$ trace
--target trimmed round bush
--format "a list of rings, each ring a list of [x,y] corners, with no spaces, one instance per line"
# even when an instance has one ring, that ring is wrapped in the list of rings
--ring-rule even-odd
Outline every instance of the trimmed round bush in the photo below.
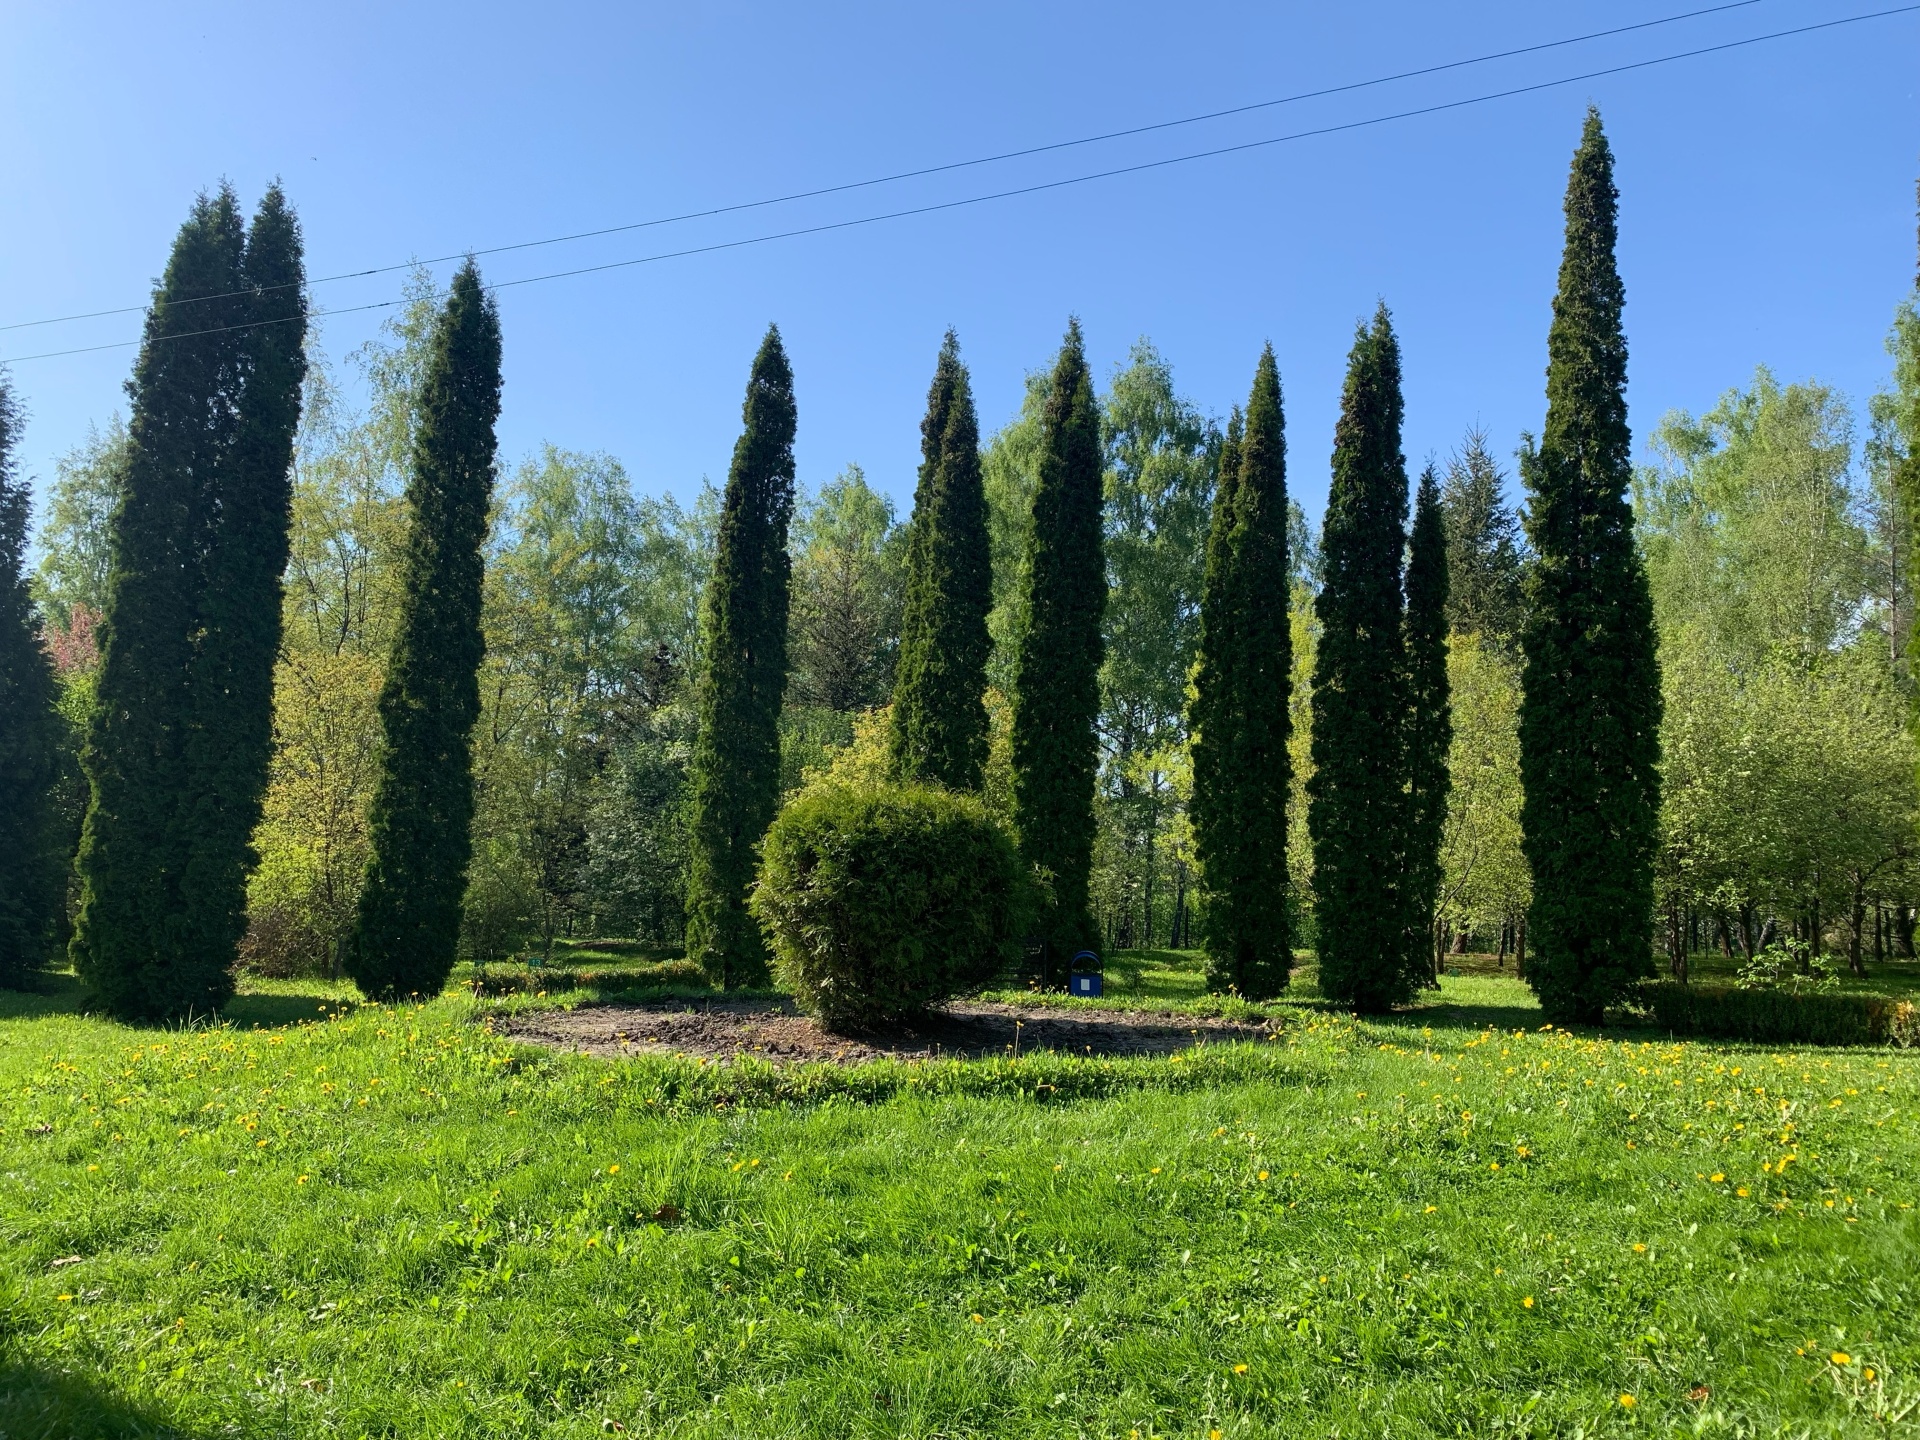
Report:
[[[1016,959],[1023,900],[1022,874],[1012,839],[976,797],[919,786],[821,787],[806,790],[783,810],[768,832],[752,908],[769,941],[780,977],[829,1029],[865,1029],[914,1015],[1010,967]]]

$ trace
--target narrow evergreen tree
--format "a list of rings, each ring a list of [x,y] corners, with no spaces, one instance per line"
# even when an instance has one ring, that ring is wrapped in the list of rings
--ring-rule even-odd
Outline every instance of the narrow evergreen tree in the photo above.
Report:
[[[1314,671],[1312,751],[1315,771],[1308,784],[1321,990],[1329,999],[1362,1012],[1379,1013],[1408,1000],[1427,976],[1408,957],[1406,716],[1408,703],[1401,588],[1408,484],[1401,447],[1402,402],[1399,351],[1384,304],[1356,337],[1343,392],[1321,551],[1323,582],[1315,607],[1322,629]]]
[[[779,721],[786,680],[790,566],[787,543],[794,498],[793,446],[797,419],[791,369],[776,326],[770,328],[754,360],[743,410],[743,433],[736,445],[724,495],[712,578],[704,599],[705,666],[696,691],[698,731],[690,762],[691,856],[689,871],[687,951],[713,982],[727,988],[763,984],[768,974],[768,957],[759,931],[746,907],[760,844],[779,804]]]
[[[1503,499],[1503,475],[1488,448],[1486,432],[1476,429],[1468,433],[1460,449],[1450,458],[1441,488],[1441,506],[1446,535],[1448,590],[1447,621],[1450,630],[1477,633],[1506,653],[1516,647],[1524,610],[1523,586],[1524,548],[1518,517]]]
[[[243,924],[248,838],[266,780],[273,662],[278,641],[280,572],[286,554],[287,468],[298,409],[305,319],[298,231],[276,188],[263,203],[251,244],[230,188],[200,198],[180,233],[152,306],[130,390],[133,403],[123,495],[114,516],[101,665],[83,761],[91,794],[78,859],[83,894],[71,949],[77,969],[115,1013],[131,1018],[166,1018],[215,1010],[231,995],[233,950]]]
[[[1549,336],[1548,411],[1539,446],[1522,463],[1530,494],[1527,529],[1536,557],[1529,575],[1520,715],[1523,847],[1533,875],[1527,976],[1551,1021],[1595,1024],[1632,981],[1652,974],[1652,866],[1657,839],[1660,690],[1652,603],[1627,496],[1631,477],[1622,287],[1616,267],[1617,201],[1609,149],[1597,111],[1589,111],[1565,197],[1565,248]]]
[[[60,773],[59,728],[51,660],[44,643],[41,621],[30,594],[24,565],[31,505],[31,488],[16,476],[13,454],[20,428],[20,410],[5,375],[0,373],[0,986],[18,987],[46,963],[61,895],[61,857],[56,846],[53,790]]]
[[[1029,548],[1025,623],[1019,642],[1011,740],[1016,826],[1025,860],[1050,879],[1050,893],[1039,914],[1037,934],[1059,958],[1098,944],[1088,900],[1095,822],[1093,813],[1103,618],[1106,600],[1102,521],[1103,471],[1099,418],[1079,324],[1072,320],[1052,374],[1044,415]]]
[[[1409,698],[1407,741],[1408,804],[1406,866],[1409,961],[1431,974],[1438,964],[1434,948],[1435,914],[1442,880],[1441,849],[1451,785],[1449,766],[1452,726],[1447,665],[1449,577],[1446,529],[1439,485],[1431,464],[1421,476],[1416,495],[1406,574],[1405,640]]]
[[[922,427],[923,454],[908,541],[907,578],[891,714],[890,751],[894,771],[903,781],[934,782],[955,790],[979,789],[988,748],[988,720],[984,697],[990,640],[986,619],[992,603],[989,539],[977,423],[968,373],[958,357],[957,337],[950,330],[941,349]]]
[[[267,191],[247,235],[242,267],[253,293],[249,328],[242,336],[243,398],[231,447],[215,479],[217,491],[203,519],[209,527],[197,633],[188,680],[191,716],[185,746],[191,789],[183,798],[182,825],[186,846],[182,923],[196,948],[230,962],[245,927],[247,877],[257,859],[251,845],[272,761],[273,684],[282,628],[282,576],[288,561],[293,447],[305,374],[306,305],[301,239],[297,222],[277,184]]]
[[[1288,985],[1292,956],[1285,813],[1291,781],[1289,692],[1292,658],[1287,602],[1291,577],[1283,409],[1277,368],[1270,345],[1260,360],[1243,422],[1237,410],[1230,423],[1210,532],[1202,609],[1201,651],[1192,706],[1194,789],[1191,811],[1208,903],[1207,944],[1210,986],[1254,998],[1269,998]]]
[[[455,961],[470,856],[473,803],[470,738],[479,712],[478,669],[486,649],[480,628],[485,544],[496,463],[495,427],[500,408],[502,340],[497,308],[470,258],[457,272],[435,325],[416,403],[416,425],[406,499],[410,522],[400,565],[399,613],[379,705],[386,747],[369,814],[370,855],[347,961],[348,972],[365,995],[380,999],[440,993]]]

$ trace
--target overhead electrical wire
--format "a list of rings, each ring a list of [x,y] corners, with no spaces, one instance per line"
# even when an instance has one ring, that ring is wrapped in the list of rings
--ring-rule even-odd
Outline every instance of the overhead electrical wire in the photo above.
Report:
[[[1920,11],[1920,2],[1810,24],[1459,99],[1321,127],[952,200],[583,267],[490,283],[486,288],[493,291],[832,232],[1024,196],[1293,142],[1451,111],[1777,40]],[[143,341],[131,340],[16,357],[6,364],[135,346]],[[272,320],[174,333],[157,338],[175,340],[287,322],[292,316]],[[407,301],[399,299],[315,312],[321,317],[397,307]]]
[[[1345,93],[1652,28],[1760,4],[1763,0],[1731,0],[1725,3],[1656,19],[1443,63],[1174,119],[791,193],[619,225],[329,275],[298,282],[309,286],[366,277],[466,258],[493,255],[613,235],[800,201],[1176,128]],[[0,325],[1,332],[145,311],[143,304]],[[222,292],[183,299],[174,304],[204,303],[233,297],[243,292]]]

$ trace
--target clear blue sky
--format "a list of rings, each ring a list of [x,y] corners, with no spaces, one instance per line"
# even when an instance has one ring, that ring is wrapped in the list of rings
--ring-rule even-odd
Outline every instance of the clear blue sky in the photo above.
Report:
[[[1673,406],[1703,408],[1762,363],[1866,397],[1886,373],[1881,336],[1914,275],[1920,13],[1486,104],[956,211],[505,291],[504,457],[513,461],[544,441],[620,456],[641,490],[679,492],[725,474],[749,358],[769,319],[783,327],[797,372],[801,479],[816,486],[852,460],[903,503],[910,496],[925,390],[942,330],[957,327],[988,430],[1002,424],[1076,312],[1103,377],[1141,335],[1162,348],[1184,393],[1216,415],[1245,394],[1262,341],[1274,342],[1286,391],[1293,492],[1318,515],[1343,365],[1355,322],[1384,297],[1404,340],[1409,461],[1449,449],[1477,421],[1504,452],[1542,417],[1544,349],[1567,164],[1587,101],[1601,105],[1618,158],[1635,435]],[[228,177],[250,204],[277,174],[303,218],[313,276],[660,216],[1179,116],[1675,13],[1706,0],[1525,3],[962,5],[254,4],[9,5],[0,57],[0,142],[8,219],[0,228],[0,323],[143,302],[194,192]],[[484,275],[503,280],[927,203],[1429,104],[1895,4],[1763,3],[1613,39],[1125,141],[735,216],[484,259]],[[132,350],[14,364],[30,417],[23,460],[37,474],[119,407]],[[0,334],[0,358],[133,337],[137,315]],[[346,307],[392,297],[398,275],[320,286],[321,304]],[[338,358],[375,330],[378,312],[327,320],[325,347]]]

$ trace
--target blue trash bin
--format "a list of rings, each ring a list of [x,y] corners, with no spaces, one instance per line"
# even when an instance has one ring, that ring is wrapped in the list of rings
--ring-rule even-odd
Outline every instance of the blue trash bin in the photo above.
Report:
[[[1069,982],[1069,994],[1078,997],[1098,998],[1103,994],[1103,974],[1098,970],[1099,956],[1093,951],[1081,951],[1073,957]]]

